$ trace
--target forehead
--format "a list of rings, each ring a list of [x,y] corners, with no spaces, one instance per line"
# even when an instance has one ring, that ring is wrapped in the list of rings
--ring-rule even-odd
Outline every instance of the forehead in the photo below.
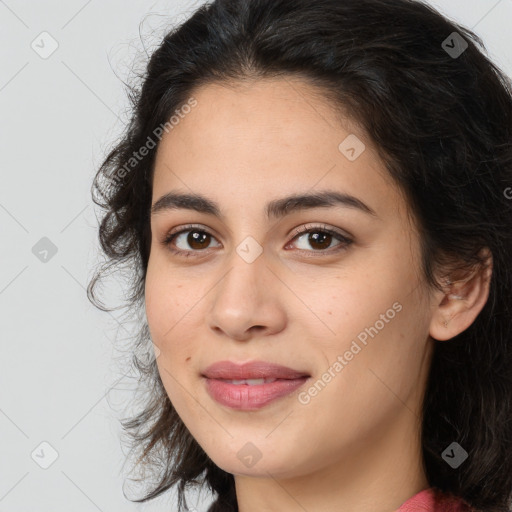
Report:
[[[171,189],[198,192],[215,198],[221,204],[243,190],[250,191],[252,200],[264,202],[273,197],[331,188],[354,195],[362,195],[378,209],[395,208],[402,200],[373,144],[355,120],[349,118],[341,119],[339,112],[316,88],[299,80],[286,78],[226,84],[208,84],[196,89],[191,95],[198,103],[162,138],[157,151],[153,188],[153,201]],[[350,160],[344,152],[349,144],[361,154],[354,160]]]
[[[364,137],[363,131],[355,120],[339,114],[340,106],[327,99],[320,89],[294,77],[277,79],[254,79],[246,82],[212,83],[198,87],[190,94],[197,100],[197,106],[179,121],[180,130],[174,129],[191,140],[196,139],[191,131],[196,131],[200,122],[201,136],[207,135],[218,146],[223,138],[226,146],[235,141],[239,143],[246,142],[245,152],[251,147],[251,141],[279,145],[297,147],[298,143],[312,145],[327,134],[337,138],[343,133],[357,133]],[[334,137],[330,137],[325,142],[332,143]],[[208,140],[203,140],[202,144],[208,144]]]

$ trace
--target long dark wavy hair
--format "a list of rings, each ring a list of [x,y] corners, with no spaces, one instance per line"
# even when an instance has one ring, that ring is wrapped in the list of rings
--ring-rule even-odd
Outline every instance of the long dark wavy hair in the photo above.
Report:
[[[151,56],[140,81],[128,88],[132,111],[130,121],[98,170],[91,190],[94,203],[103,209],[98,236],[107,261],[97,267],[87,289],[89,299],[101,310],[110,311],[97,297],[96,286],[111,271],[125,267],[129,272],[129,291],[123,304],[131,314],[144,304],[144,289],[151,239],[149,210],[151,205],[153,168],[161,127],[183,112],[198,87],[211,83],[233,83],[266,78],[297,77],[318,88],[332,105],[359,122],[375,145],[391,177],[405,193],[410,210],[420,227],[423,272],[429,287],[441,289],[437,268],[468,270],[485,264],[480,251],[488,247],[494,260],[488,301],[472,325],[450,341],[436,342],[423,406],[422,429],[423,463],[430,486],[463,498],[478,511],[509,512],[512,492],[512,86],[510,79],[489,57],[483,42],[474,32],[450,20],[426,4],[412,0],[217,0],[199,7],[185,22],[171,29]],[[122,421],[138,463],[152,478],[152,485],[137,502],[151,500],[177,484],[180,511],[185,504],[188,487],[208,487],[215,499],[208,512],[238,511],[233,475],[218,468],[191,435],[176,412],[162,384],[155,360],[140,356],[151,343],[148,326],[142,319],[132,344],[133,364],[143,398],[138,411]],[[455,440],[468,452],[469,458],[455,470],[440,455]],[[143,158],[139,148],[153,146]]]

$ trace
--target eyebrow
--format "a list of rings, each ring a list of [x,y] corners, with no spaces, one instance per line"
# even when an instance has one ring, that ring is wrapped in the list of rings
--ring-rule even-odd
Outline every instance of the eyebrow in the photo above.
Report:
[[[266,214],[268,219],[275,218],[281,218],[296,211],[317,208],[323,208],[339,206],[355,209],[378,218],[376,212],[359,199],[351,195],[330,190],[326,190],[311,194],[296,194],[270,201],[266,205]],[[159,198],[151,207],[151,216],[167,210],[185,209],[192,210],[224,219],[218,203],[206,197],[196,193],[185,194],[174,192],[169,192]]]

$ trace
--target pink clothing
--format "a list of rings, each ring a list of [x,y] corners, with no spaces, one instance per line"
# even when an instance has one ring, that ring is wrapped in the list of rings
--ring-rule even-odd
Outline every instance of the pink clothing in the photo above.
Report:
[[[461,498],[451,495],[442,493],[434,488],[428,488],[418,493],[402,504],[395,512],[473,512],[473,509]]]

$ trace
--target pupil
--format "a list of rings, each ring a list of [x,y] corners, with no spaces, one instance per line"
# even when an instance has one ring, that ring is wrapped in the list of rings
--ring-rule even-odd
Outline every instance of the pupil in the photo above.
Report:
[[[208,233],[200,232],[195,232],[191,231],[188,237],[188,242],[191,248],[192,247],[198,249],[203,249],[202,245],[204,245],[204,238],[210,235],[206,234]],[[199,244],[199,247],[197,247],[193,244]],[[203,239],[202,241],[198,241],[202,238]]]
[[[330,240],[326,245],[325,243],[326,239],[328,239],[331,235],[327,233],[311,233],[309,239],[310,237],[310,242],[313,247],[315,243],[320,244],[321,248],[329,247],[330,243]],[[317,239],[321,239],[320,243]]]

